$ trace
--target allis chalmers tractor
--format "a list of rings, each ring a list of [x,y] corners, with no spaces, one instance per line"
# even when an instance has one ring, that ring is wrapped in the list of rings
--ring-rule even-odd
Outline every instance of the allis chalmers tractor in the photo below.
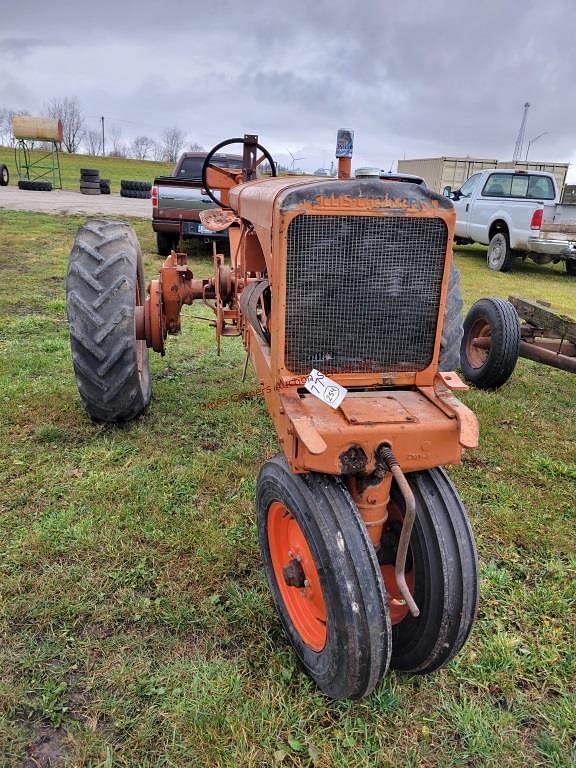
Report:
[[[301,662],[320,688],[331,698],[360,698],[372,690],[389,667],[414,673],[428,673],[447,663],[463,647],[474,621],[478,597],[478,567],[473,537],[461,499],[440,465],[459,463],[463,449],[477,446],[477,419],[452,393],[465,387],[455,373],[462,333],[458,277],[450,261],[455,217],[451,202],[419,185],[399,180],[351,179],[351,132],[339,132],[338,178],[257,176],[264,159],[276,176],[274,160],[253,135],[220,143],[206,156],[202,185],[221,208],[203,213],[203,224],[214,230],[229,229],[230,264],[213,248],[214,275],[208,279],[194,278],[184,253],[172,252],[145,291],[141,252],[131,226],[118,221],[92,220],[79,229],[70,258],[67,293],[73,362],[81,397],[91,418],[102,422],[125,422],[144,412],[151,395],[147,348],[164,355],[166,335],[180,332],[182,306],[200,300],[214,311],[218,346],[222,336],[240,336],[252,362],[283,451],[263,465],[257,481],[257,513],[260,548],[271,592],[284,628]],[[219,150],[233,143],[243,144],[243,168],[220,168],[211,161]]]

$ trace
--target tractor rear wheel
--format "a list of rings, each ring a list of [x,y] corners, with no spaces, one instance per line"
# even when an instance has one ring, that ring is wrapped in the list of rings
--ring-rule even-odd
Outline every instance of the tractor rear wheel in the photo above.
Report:
[[[452,259],[450,271],[445,313],[443,325],[439,358],[439,371],[455,371],[460,365],[460,349],[463,332],[463,322],[462,315],[463,303],[460,285],[460,276]]]
[[[79,391],[88,414],[96,421],[109,422],[126,422],[138,416],[150,402],[151,386],[146,342],[135,338],[135,307],[143,305],[145,293],[142,255],[136,234],[128,223],[109,220],[91,220],[79,229],[70,255],[67,279],[67,302],[73,364]]]
[[[370,693],[387,670],[391,651],[391,626],[380,568],[366,529],[346,488],[338,478],[314,473],[298,475],[292,473],[283,456],[277,456],[263,466],[257,481],[257,503],[259,538],[266,574],[275,604],[289,639],[307,672],[326,695],[334,699],[359,698]]]
[[[395,556],[405,508],[403,498],[395,482],[392,486],[388,520],[384,530],[379,555],[384,580],[388,594],[392,625],[392,647],[391,668],[414,673],[429,673],[449,662],[461,649],[469,635],[476,615],[479,590],[478,562],[473,536],[464,507],[454,487],[442,469],[436,469],[410,473],[407,478],[415,497],[417,512],[406,563],[406,581],[420,610],[419,617],[413,617],[401,597],[394,575]]]

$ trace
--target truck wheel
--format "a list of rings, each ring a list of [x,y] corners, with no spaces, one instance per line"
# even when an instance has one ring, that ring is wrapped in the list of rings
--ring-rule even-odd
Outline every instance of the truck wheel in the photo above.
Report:
[[[10,176],[8,167],[4,164],[0,164],[0,186],[7,186],[9,183]]]
[[[163,232],[156,232],[157,246],[157,251],[159,255],[165,257],[169,256],[172,250],[176,247],[178,240],[177,236]]]
[[[257,480],[257,506],[259,538],[266,576],[281,620],[297,655],[308,673],[326,695],[334,699],[359,698],[370,693],[387,670],[391,649],[391,626],[381,573],[374,549],[355,505],[339,478],[314,473],[298,475],[291,472],[283,456],[277,456],[264,464]]]
[[[576,276],[576,260],[566,260],[565,262],[565,266],[567,274],[571,276]]]
[[[410,473],[407,478],[416,500],[417,512],[407,559],[406,580],[420,610],[419,617],[413,617],[401,598],[394,576],[394,561],[405,509],[404,500],[395,482],[392,487],[388,521],[384,530],[381,549],[386,562],[381,566],[386,587],[390,600],[390,608],[393,625],[391,667],[413,673],[429,673],[446,664],[460,651],[469,635],[475,619],[479,592],[478,562],[473,536],[464,507],[454,487],[442,469],[435,469]]]
[[[519,320],[515,308],[510,302],[496,298],[482,298],[471,307],[464,321],[464,334],[461,347],[461,367],[465,378],[477,387],[484,389],[498,388],[506,382],[512,373],[518,359],[521,337]],[[485,348],[476,345],[474,340],[483,338],[489,340],[489,346]]]
[[[511,270],[513,262],[513,256],[510,247],[508,234],[504,231],[499,231],[493,235],[490,241],[487,254],[487,264],[490,269],[502,272],[507,272]]]
[[[463,332],[462,314],[463,302],[461,293],[459,273],[452,260],[450,271],[448,290],[439,359],[439,371],[454,371],[460,366],[460,349]]]
[[[79,391],[88,414],[96,421],[109,422],[125,422],[138,417],[149,403],[151,395],[151,385],[146,341],[137,340],[135,333],[135,307],[143,305],[145,293],[142,255],[136,234],[130,225],[124,222],[107,220],[91,220],[79,228],[69,260],[67,279],[67,302],[73,364]]]

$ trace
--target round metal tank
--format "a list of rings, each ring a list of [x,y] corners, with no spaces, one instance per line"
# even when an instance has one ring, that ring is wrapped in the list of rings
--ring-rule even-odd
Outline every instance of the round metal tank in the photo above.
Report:
[[[373,167],[362,167],[355,170],[355,178],[379,178],[381,171],[379,168]]]
[[[12,120],[13,135],[17,139],[63,142],[63,126],[61,120],[50,118],[33,117],[21,115],[15,115]]]

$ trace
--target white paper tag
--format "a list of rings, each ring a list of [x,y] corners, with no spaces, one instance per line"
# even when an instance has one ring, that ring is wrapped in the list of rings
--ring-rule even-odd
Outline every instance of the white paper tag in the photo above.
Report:
[[[334,409],[338,408],[345,397],[348,390],[314,368],[309,375],[306,382],[305,387],[309,392]]]

